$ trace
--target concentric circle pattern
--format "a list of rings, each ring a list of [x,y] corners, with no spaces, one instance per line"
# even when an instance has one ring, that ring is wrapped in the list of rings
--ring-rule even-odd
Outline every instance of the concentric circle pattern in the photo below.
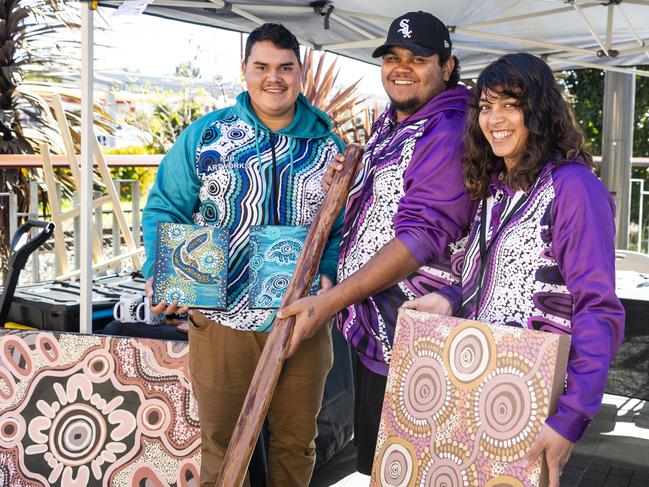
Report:
[[[417,475],[417,462],[414,447],[407,442],[396,438],[389,438],[384,444],[374,467],[377,471],[375,477],[378,481],[379,487],[406,487],[413,486]]]
[[[24,418],[21,416],[12,412],[10,412],[0,417],[0,448],[6,449],[15,447],[22,439],[26,432],[26,426]]]
[[[402,385],[403,391],[404,405],[408,414],[417,419],[423,419],[430,418],[442,408],[447,398],[447,388],[446,379],[444,371],[439,363],[433,359],[427,358],[422,358],[411,364]]]
[[[95,381],[100,382],[109,378],[110,374],[112,374],[114,369],[114,363],[112,357],[106,353],[99,353],[89,356],[84,368],[84,373]]]
[[[464,473],[458,465],[448,460],[440,460],[428,466],[426,475],[421,484],[426,487],[464,487],[466,484],[464,480]]]
[[[200,460],[200,433],[189,382],[187,344],[153,340],[59,333],[2,331],[0,335],[0,389],[10,402],[0,400],[0,485],[48,485],[59,487],[93,486],[130,487],[134,486],[130,474],[143,464],[153,465],[157,475],[146,481],[158,479],[161,485],[172,487],[196,487]],[[32,373],[26,376],[24,354],[30,354]],[[7,358],[7,352],[20,361],[16,370]],[[14,385],[7,389],[5,382]]]
[[[552,386],[563,377],[554,377],[560,344],[565,337],[502,325],[486,325],[479,322],[400,309],[379,431],[379,448],[376,456],[373,480],[378,485],[408,485],[411,470],[418,470],[414,485],[432,487],[532,487],[538,485],[541,469],[540,461],[529,466],[524,458],[548,415]]]
[[[138,422],[142,430],[154,437],[159,437],[164,435],[170,423],[169,407],[162,401],[155,399],[151,399],[143,402],[143,403],[138,411]]]
[[[531,402],[530,393],[524,381],[518,376],[503,374],[492,377],[483,387],[479,397],[479,410],[481,414],[481,421],[487,435],[498,440],[505,440],[516,436],[528,423],[530,418]]]
[[[495,364],[496,353],[492,335],[488,327],[479,323],[473,323],[469,326],[458,327],[451,332],[445,344],[444,355],[444,360],[450,375],[451,380],[457,387],[471,387],[492,370]]]
[[[445,405],[449,397],[449,383],[442,365],[434,356],[428,357],[413,357],[407,353],[392,361],[391,368],[395,370],[394,376],[398,379],[395,383],[393,392],[399,399],[392,404],[392,411],[397,424],[406,432],[414,437],[423,438],[428,437],[431,432],[431,424],[447,411]]]
[[[476,424],[481,432],[481,444],[489,456],[494,459],[510,462],[522,458],[532,443],[540,428],[540,423],[537,419],[539,408],[538,398],[544,398],[543,386],[537,381],[527,381],[522,378],[523,374],[510,367],[503,370],[498,369],[491,374],[479,388],[475,405]]]
[[[96,409],[81,403],[67,406],[60,411],[52,422],[50,437],[50,451],[60,462],[67,465],[76,466],[88,463],[95,458],[106,442],[108,426],[105,418]]]

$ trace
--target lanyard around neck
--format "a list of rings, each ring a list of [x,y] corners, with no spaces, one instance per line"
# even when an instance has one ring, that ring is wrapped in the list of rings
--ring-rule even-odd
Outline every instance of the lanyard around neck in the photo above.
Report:
[[[488,199],[483,199],[481,210],[479,240],[480,262],[480,268],[477,293],[476,294],[476,314],[480,305],[487,266],[488,258],[498,237],[506,225],[525,203],[529,197],[529,193],[522,195],[513,207],[501,221],[497,229],[493,230],[491,240],[487,243],[487,203]],[[491,218],[490,224],[494,221]]]

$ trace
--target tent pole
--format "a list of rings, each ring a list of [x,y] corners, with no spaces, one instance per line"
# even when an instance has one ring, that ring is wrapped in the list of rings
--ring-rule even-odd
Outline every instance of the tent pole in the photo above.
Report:
[[[93,12],[96,7],[95,2],[83,2],[82,7],[82,56],[81,89],[81,174],[80,207],[80,282],[80,333],[92,333],[92,279],[93,275],[92,262],[92,211],[93,187],[92,183],[93,165],[93,44]]]
[[[582,22],[604,53],[608,56],[608,48],[604,44],[599,37],[597,33],[582,11],[578,4],[573,2],[572,5],[575,11]],[[612,9],[609,9],[609,13],[612,12]],[[610,22],[610,15],[609,20]]]
[[[614,197],[616,206],[616,248],[626,250],[628,246],[628,233],[630,206],[630,188],[631,162],[633,143],[633,133],[635,90],[635,77],[631,74],[623,74],[610,71],[605,71],[605,88],[603,113],[602,159],[601,172],[602,180]]]

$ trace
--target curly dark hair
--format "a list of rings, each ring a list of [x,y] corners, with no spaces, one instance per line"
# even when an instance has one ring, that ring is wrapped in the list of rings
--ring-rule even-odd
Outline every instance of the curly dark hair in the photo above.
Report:
[[[468,115],[467,126],[464,136],[465,152],[463,163],[466,188],[473,199],[489,197],[488,187],[493,173],[502,166],[502,160],[494,154],[479,125],[479,103],[482,93],[488,91],[497,97],[510,97],[518,100],[523,111],[525,125],[528,131],[525,151],[517,165],[506,173],[505,183],[514,190],[529,189],[545,164],[552,159],[558,165],[571,160],[582,160],[593,168],[592,157],[584,148],[584,137],[576,122],[572,110],[554,76],[550,67],[541,59],[528,53],[517,53],[503,56],[486,67],[479,76]]]

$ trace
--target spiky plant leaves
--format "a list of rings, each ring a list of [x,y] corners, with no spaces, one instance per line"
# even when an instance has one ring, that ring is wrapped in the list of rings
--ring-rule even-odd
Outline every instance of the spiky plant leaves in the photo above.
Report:
[[[366,143],[370,130],[365,128],[369,120],[372,124],[377,111],[371,112],[367,107],[357,108],[367,100],[356,95],[360,79],[349,86],[334,93],[334,87],[339,73],[336,60],[332,61],[329,65],[325,62],[326,54],[322,53],[317,58],[311,49],[306,49],[303,59],[303,92],[307,99],[315,106],[328,114],[333,124],[334,131],[347,143],[351,142]]]

